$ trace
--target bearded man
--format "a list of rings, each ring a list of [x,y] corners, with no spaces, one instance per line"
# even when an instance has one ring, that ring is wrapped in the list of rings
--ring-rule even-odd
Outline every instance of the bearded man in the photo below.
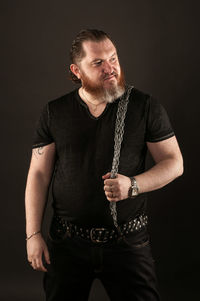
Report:
[[[43,108],[35,130],[32,157],[28,174],[25,194],[27,246],[27,257],[33,269],[44,272],[44,288],[47,301],[87,300],[93,280],[99,277],[111,300],[157,301],[159,297],[153,257],[151,253],[150,240],[147,228],[146,193],[160,188],[172,181],[183,173],[183,159],[173,130],[166,112],[162,105],[151,96],[125,83],[125,78],[119,60],[115,44],[105,32],[94,29],[87,29],[79,32],[72,44],[70,55],[71,59],[70,74],[72,80],[82,86],[57,99],[49,101]],[[45,241],[41,232],[42,222],[49,189],[52,182],[53,214],[47,241]],[[148,149],[155,162],[152,168],[145,170],[145,158]]]

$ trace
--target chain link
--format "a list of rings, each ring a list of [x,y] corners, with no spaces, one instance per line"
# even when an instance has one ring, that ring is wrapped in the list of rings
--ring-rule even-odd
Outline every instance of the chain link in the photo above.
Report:
[[[113,158],[111,174],[110,178],[112,179],[116,178],[118,171],[120,155],[121,145],[123,138],[124,133],[125,117],[126,115],[129,98],[133,86],[131,86],[127,85],[125,93],[121,96],[118,105],[116,120],[115,124],[114,149],[114,154]],[[112,201],[110,202],[110,206],[111,216],[112,216],[115,227],[118,228],[116,202]]]

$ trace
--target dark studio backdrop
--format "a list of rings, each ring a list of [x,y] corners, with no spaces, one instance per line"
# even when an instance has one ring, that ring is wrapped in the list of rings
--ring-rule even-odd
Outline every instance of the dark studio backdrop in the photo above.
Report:
[[[72,40],[81,28],[97,28],[108,32],[116,42],[121,63],[125,71],[127,82],[159,99],[168,112],[183,154],[185,169],[184,175],[162,189],[149,194],[148,206],[150,223],[149,229],[151,236],[153,253],[156,263],[162,301],[200,300],[199,286],[199,209],[199,181],[198,177],[199,153],[198,123],[199,119],[199,92],[198,87],[199,67],[199,12],[198,1],[138,1],[70,1],[5,1],[0,2],[1,12],[1,134],[1,227],[0,300],[19,301],[44,300],[42,285],[42,273],[33,271],[29,266],[26,259],[25,238],[24,194],[31,153],[32,136],[36,120],[43,105],[50,100],[59,97],[77,87],[67,79],[69,62],[68,55]],[[109,300],[100,283],[95,280],[90,296],[90,301],[105,301]],[[45,224],[47,224],[51,215],[51,205],[47,209]]]

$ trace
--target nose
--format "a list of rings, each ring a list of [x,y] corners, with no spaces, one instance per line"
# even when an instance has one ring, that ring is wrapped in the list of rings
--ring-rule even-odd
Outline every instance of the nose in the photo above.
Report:
[[[113,68],[112,64],[111,64],[108,62],[104,61],[103,70],[104,73],[107,74],[111,74],[113,72]]]

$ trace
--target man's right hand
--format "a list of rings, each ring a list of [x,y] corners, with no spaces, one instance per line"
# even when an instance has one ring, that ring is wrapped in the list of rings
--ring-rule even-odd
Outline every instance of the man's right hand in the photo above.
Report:
[[[29,262],[35,271],[36,270],[46,272],[47,272],[47,270],[44,266],[42,259],[42,255],[44,254],[44,258],[47,264],[50,264],[50,258],[48,249],[46,244],[41,234],[40,233],[36,235],[27,240],[27,257]]]

